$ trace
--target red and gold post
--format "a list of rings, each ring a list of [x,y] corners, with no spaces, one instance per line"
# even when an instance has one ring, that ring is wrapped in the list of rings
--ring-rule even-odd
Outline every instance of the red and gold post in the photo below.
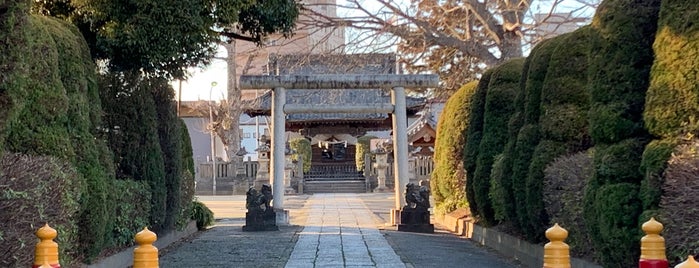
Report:
[[[34,263],[32,268],[45,267],[47,263],[52,268],[59,268],[61,267],[59,263],[58,244],[52,240],[57,237],[57,231],[49,226],[47,223],[43,227],[37,230],[36,235],[40,240],[35,249],[35,254]]]
[[[638,268],[668,268],[669,264],[666,257],[665,250],[665,241],[663,237],[659,235],[663,229],[663,225],[652,217],[651,219],[642,225],[642,229],[646,235],[641,238],[641,254]]]

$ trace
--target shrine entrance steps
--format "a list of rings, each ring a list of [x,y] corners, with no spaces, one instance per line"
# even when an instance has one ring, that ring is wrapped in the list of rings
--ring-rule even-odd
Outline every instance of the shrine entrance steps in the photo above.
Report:
[[[365,193],[367,192],[365,180],[353,178],[349,179],[337,178],[319,178],[311,180],[306,180],[304,184],[304,193],[308,194],[325,193]]]

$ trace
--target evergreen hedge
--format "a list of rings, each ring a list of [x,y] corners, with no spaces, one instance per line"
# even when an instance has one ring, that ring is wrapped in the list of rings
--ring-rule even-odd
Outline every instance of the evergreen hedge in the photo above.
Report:
[[[191,216],[193,212],[193,203],[195,192],[195,174],[191,140],[184,120],[180,118],[178,121],[180,132],[181,130],[180,136],[182,147],[182,156],[181,160],[183,169],[180,185],[180,193],[179,200],[180,212],[178,216],[177,228],[180,229],[184,228],[188,224],[192,217]]]
[[[504,202],[509,221],[523,234],[528,222],[526,209],[526,180],[529,163],[539,138],[537,123],[539,119],[541,94],[541,88],[545,79],[551,54],[558,45],[558,39],[554,38],[542,42],[534,48],[525,62],[526,73],[522,73],[521,83],[515,105],[516,112],[508,126],[509,130],[508,144],[504,149],[503,177],[500,183],[509,194],[509,198]]]
[[[655,58],[650,75],[650,83],[646,98],[644,117],[645,124],[651,134],[660,138],[647,145],[643,155],[641,167],[645,177],[641,190],[645,210],[657,209],[662,194],[660,187],[664,182],[663,174],[673,149],[679,142],[676,138],[699,134],[699,123],[696,117],[699,112],[699,64],[694,59],[699,51],[699,26],[692,24],[699,19],[696,5],[691,5],[684,1],[666,0],[662,2],[659,18],[658,29],[653,47]]]
[[[699,133],[699,71],[699,62],[697,58],[699,54],[699,16],[697,4],[691,2],[679,0],[663,0],[658,21],[658,29],[653,46],[655,57],[651,71],[650,84],[646,97],[646,104],[643,117],[647,128],[654,135],[662,137],[668,137],[686,132]]]
[[[639,249],[640,226],[638,217],[641,213],[642,205],[638,195],[640,184],[643,176],[638,170],[643,150],[649,138],[642,119],[646,91],[648,87],[648,77],[653,58],[652,45],[657,27],[657,17],[661,0],[606,0],[600,5],[592,22],[589,49],[590,53],[589,82],[590,105],[589,120],[590,134],[596,148],[594,160],[594,175],[588,185],[584,199],[585,207],[585,219],[603,266],[626,267],[633,266],[637,261]]]
[[[296,151],[296,154],[293,156],[296,161],[300,156],[303,160],[303,172],[309,172],[311,167],[312,155],[312,151],[311,144],[309,140],[305,138],[296,138],[298,139],[293,139],[289,142],[292,149]]]
[[[370,143],[371,139],[378,138],[371,135],[364,135],[357,139],[355,158],[356,167],[359,172],[364,171],[365,167],[365,161],[366,155],[371,155],[370,147]]]
[[[478,82],[474,81],[464,85],[449,98],[445,104],[442,113],[447,116],[440,117],[437,127],[437,136],[435,142],[435,150],[434,155],[435,167],[430,179],[430,188],[435,201],[435,214],[442,215],[451,212],[458,208],[463,208],[467,206],[466,195],[466,179],[463,164],[464,149],[466,142],[466,133],[468,126],[468,122],[471,98],[474,93],[477,86]]]
[[[466,172],[466,197],[469,204],[471,212],[475,215],[479,214],[478,206],[472,205],[476,203],[475,198],[475,191],[474,184],[471,178],[474,178],[474,174],[477,166],[477,160],[479,152],[479,147],[483,134],[485,107],[487,92],[491,77],[493,73],[493,69],[489,69],[484,73],[479,81],[475,91],[471,98],[467,132],[466,145],[464,149],[463,165]]]
[[[162,157],[164,161],[166,196],[166,209],[163,225],[164,230],[174,230],[180,213],[180,195],[181,183],[183,172],[182,160],[183,156],[183,146],[181,136],[182,132],[180,128],[180,122],[176,111],[175,92],[166,79],[158,78],[154,78],[151,91],[157,114],[157,119],[158,135],[162,152]]]
[[[5,139],[7,136],[7,126],[8,122],[13,121],[17,110],[18,100],[13,98],[13,95],[25,95],[24,91],[27,87],[28,79],[27,75],[23,70],[27,69],[27,61],[23,54],[28,46],[28,12],[30,3],[26,1],[5,1],[4,6],[5,10],[0,14],[0,50],[4,54],[0,59],[0,92],[0,157],[5,149]]]
[[[78,179],[80,175],[70,162],[56,157],[27,155],[7,152],[0,159],[0,211],[0,250],[3,254],[0,260],[0,267],[31,267],[34,260],[35,246],[37,242],[36,231],[47,223],[59,233],[55,240],[59,245],[59,261],[65,267],[76,267],[82,258],[79,234],[86,231],[79,224],[80,202],[81,194],[85,189],[85,185]]]
[[[143,77],[138,73],[124,73],[108,73],[102,76],[100,96],[102,100],[105,117],[106,138],[110,147],[114,153],[114,161],[116,168],[116,175],[118,179],[145,181],[149,184],[151,191],[151,205],[150,220],[151,229],[158,232],[164,228],[166,213],[167,190],[165,180],[165,167],[158,135],[157,114],[155,104],[151,92],[154,88],[152,84],[158,82]]]
[[[9,87],[7,93],[16,103],[15,115],[7,124],[5,150],[34,155],[50,155],[73,163],[80,175],[76,178],[87,185],[80,201],[81,207],[78,224],[85,227],[86,231],[80,233],[80,252],[85,253],[87,263],[108,245],[113,215],[113,205],[107,202],[107,191],[111,185],[110,167],[100,160],[109,158],[109,151],[104,149],[99,139],[95,137],[101,114],[94,71],[95,67],[91,60],[86,43],[75,27],[59,20],[40,16],[28,16],[28,23],[24,28],[27,39],[26,47],[19,48],[24,54],[19,62],[29,68],[18,69],[16,79],[23,82],[23,88]],[[42,57],[33,56],[36,51],[42,51]]]
[[[699,167],[698,143],[695,137],[699,132],[699,124],[697,116],[699,112],[699,64],[696,60],[699,50],[699,7],[694,3],[676,0],[662,0],[656,37],[653,46],[655,57],[650,74],[650,85],[647,93],[644,114],[645,126],[657,139],[647,145],[644,152],[641,169],[645,176],[641,189],[641,197],[646,214],[659,217],[666,228],[663,233],[666,240],[668,258],[671,262],[681,262],[686,256],[699,251],[699,243],[691,239],[697,232],[695,207],[687,204],[697,204],[697,186],[696,171]]]
[[[587,52],[588,28],[583,28],[571,33],[557,37],[551,42],[557,45],[551,53],[546,72],[546,77],[541,85],[538,126],[541,139],[533,152],[526,179],[526,207],[528,222],[523,231],[531,242],[540,242],[545,240],[544,233],[549,224],[548,216],[544,210],[543,195],[544,170],[557,156],[571,154],[589,148],[590,142],[588,131],[587,111],[589,110],[589,95],[585,86],[587,81]]]
[[[549,215],[551,223],[558,223],[567,230],[569,235],[565,242],[570,246],[571,256],[582,257],[589,259],[594,255],[595,250],[583,218],[583,193],[588,182],[591,178],[593,174],[593,150],[588,150],[573,154],[561,156],[557,158],[547,166],[544,172],[544,183],[543,198],[547,215]]]
[[[478,149],[478,156],[476,160],[476,167],[473,176],[468,179],[473,185],[473,190],[475,203],[468,203],[472,209],[476,207],[477,214],[484,225],[491,225],[495,223],[494,218],[494,212],[489,198],[490,178],[494,156],[502,152],[507,141],[507,125],[511,116],[514,112],[514,107],[513,103],[519,86],[524,59],[512,59],[493,69],[490,79],[485,100],[483,119],[488,124],[483,124],[482,137]]]

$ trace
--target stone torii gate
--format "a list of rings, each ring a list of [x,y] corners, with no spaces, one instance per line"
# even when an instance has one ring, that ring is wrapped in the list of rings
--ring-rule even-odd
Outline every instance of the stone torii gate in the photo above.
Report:
[[[325,75],[241,76],[239,85],[243,89],[272,89],[272,104],[271,108],[272,124],[271,144],[272,148],[270,171],[273,191],[273,206],[277,214],[278,224],[288,224],[288,211],[284,210],[283,202],[284,198],[285,130],[286,119],[285,114],[298,113],[392,113],[393,140],[395,189],[395,208],[391,210],[393,226],[400,222],[400,210],[406,203],[403,194],[405,186],[408,182],[408,155],[407,122],[405,88],[424,88],[437,87],[439,80],[437,75]],[[286,104],[286,90],[301,89],[319,89],[326,90],[349,89],[380,89],[391,89],[391,104],[349,106],[327,105],[322,104],[311,106],[292,104]]]

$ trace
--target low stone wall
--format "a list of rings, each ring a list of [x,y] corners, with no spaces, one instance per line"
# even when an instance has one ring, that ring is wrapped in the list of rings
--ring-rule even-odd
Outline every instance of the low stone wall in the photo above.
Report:
[[[497,251],[502,255],[519,261],[523,266],[535,268],[539,268],[543,266],[543,246],[526,242],[508,234],[474,224],[469,217],[456,213],[444,215],[444,217],[435,217],[436,222],[442,227],[451,232],[463,237],[468,238],[482,245]],[[602,268],[598,265],[578,258],[571,258],[571,266],[577,268]]]
[[[133,252],[136,245],[118,253],[100,260],[93,264],[86,266],[89,268],[104,268],[127,267],[131,267],[133,264]],[[183,231],[173,231],[161,237],[158,237],[154,245],[156,248],[161,249],[165,248],[173,243],[197,232],[198,230],[196,225],[196,221],[191,221]]]

